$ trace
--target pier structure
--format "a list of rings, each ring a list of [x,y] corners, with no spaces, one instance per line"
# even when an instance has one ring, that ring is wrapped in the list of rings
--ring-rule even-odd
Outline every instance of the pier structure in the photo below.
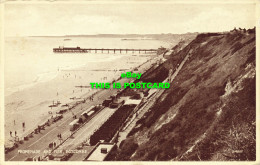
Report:
[[[61,47],[57,48],[53,48],[53,52],[56,53],[88,53],[88,50],[83,48],[77,47]]]
[[[53,48],[53,52],[56,53],[92,53],[109,53],[111,52],[115,54],[117,52],[121,53],[119,54],[126,52],[124,53],[133,52],[131,53],[137,52],[142,53],[153,53],[158,51],[158,49],[117,49],[101,48],[86,48],[74,47],[76,48],[70,47],[61,47],[57,48]]]

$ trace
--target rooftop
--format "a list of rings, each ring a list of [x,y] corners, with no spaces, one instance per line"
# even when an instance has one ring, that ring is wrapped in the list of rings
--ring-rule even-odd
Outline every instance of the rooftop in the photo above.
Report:
[[[87,160],[90,161],[103,161],[112,149],[113,148],[115,144],[109,143],[100,143],[92,153]],[[102,150],[105,149],[106,149],[107,152],[101,152],[101,148]]]

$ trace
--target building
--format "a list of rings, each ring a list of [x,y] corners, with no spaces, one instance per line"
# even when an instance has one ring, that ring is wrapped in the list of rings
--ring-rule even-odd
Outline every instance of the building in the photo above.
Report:
[[[90,161],[104,161],[110,153],[115,147],[115,143],[109,143],[103,142],[99,142],[92,151],[85,159],[85,160]]]

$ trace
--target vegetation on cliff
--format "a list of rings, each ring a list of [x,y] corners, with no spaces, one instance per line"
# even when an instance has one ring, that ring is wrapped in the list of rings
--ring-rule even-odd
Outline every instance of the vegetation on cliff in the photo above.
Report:
[[[167,77],[169,69],[175,69],[176,66],[188,53],[190,57],[171,84],[171,88],[166,90],[157,101],[155,105],[137,123],[137,127],[132,130],[127,138],[113,154],[113,160],[255,160],[256,156],[256,139],[255,127],[256,97],[255,88],[256,84],[255,73],[255,31],[251,29],[246,31],[234,31],[226,33],[214,33],[200,34],[184,48],[174,52],[167,61],[155,69],[151,70],[149,74],[141,76],[144,81],[160,81]]]

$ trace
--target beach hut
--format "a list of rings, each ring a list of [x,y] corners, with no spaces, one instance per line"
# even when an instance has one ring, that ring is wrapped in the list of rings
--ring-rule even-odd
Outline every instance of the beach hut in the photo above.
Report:
[[[92,106],[86,110],[81,114],[79,118],[81,120],[79,121],[85,122],[88,117],[88,113],[96,106]]]
[[[74,131],[75,130],[79,127],[79,122],[78,124],[79,120],[80,119],[76,119],[74,120],[69,124],[70,128],[70,131]]]
[[[93,111],[88,112],[88,114],[86,115],[91,116],[93,114],[94,114],[95,111],[91,110]]]

